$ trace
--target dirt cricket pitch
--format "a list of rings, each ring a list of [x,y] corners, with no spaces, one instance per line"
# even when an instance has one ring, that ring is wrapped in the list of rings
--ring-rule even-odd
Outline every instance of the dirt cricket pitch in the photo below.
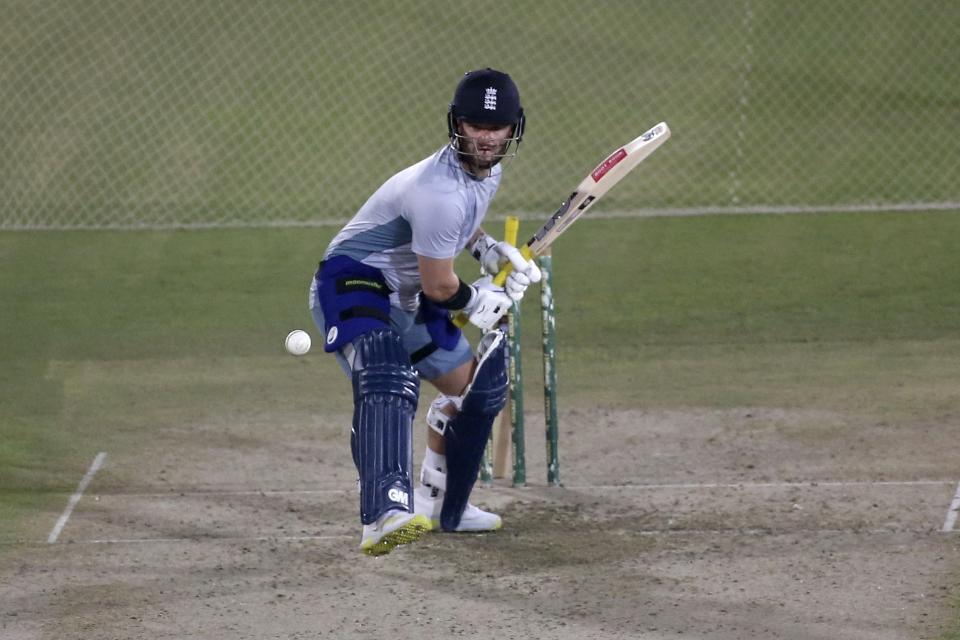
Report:
[[[386,638],[475,637],[567,639],[600,638],[658,638],[879,640],[939,638],[948,630],[960,590],[954,582],[960,558],[960,537],[943,530],[959,479],[944,475],[960,458],[957,426],[932,423],[889,424],[836,413],[743,408],[720,411],[565,411],[561,416],[562,488],[546,487],[539,415],[528,415],[528,486],[512,488],[503,480],[476,492],[474,501],[503,513],[505,529],[486,535],[430,534],[426,540],[380,558],[361,556],[354,477],[346,433],[349,416],[251,416],[249,424],[196,424],[168,434],[161,447],[132,456],[108,456],[53,545],[38,541],[18,546],[2,556],[0,635],[7,640],[117,638]],[[423,432],[417,427],[416,459],[421,457]]]

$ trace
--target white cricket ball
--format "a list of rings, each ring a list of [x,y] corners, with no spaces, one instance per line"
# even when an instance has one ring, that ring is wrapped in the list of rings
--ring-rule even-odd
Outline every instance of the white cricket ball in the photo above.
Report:
[[[285,343],[285,348],[291,355],[298,356],[304,355],[310,350],[312,342],[310,336],[307,332],[298,329],[292,331],[286,336]]]

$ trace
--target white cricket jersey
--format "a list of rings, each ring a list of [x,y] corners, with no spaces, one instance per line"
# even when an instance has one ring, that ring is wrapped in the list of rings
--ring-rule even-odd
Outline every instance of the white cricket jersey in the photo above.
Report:
[[[388,179],[365,203],[357,213],[333,239],[324,254],[324,259],[344,255],[381,270],[388,284],[394,292],[390,301],[396,306],[411,311],[417,308],[417,295],[421,288],[417,255],[440,259],[455,257],[464,249],[469,239],[480,226],[500,183],[502,168],[496,164],[488,178],[479,179],[465,171],[457,159],[456,153],[448,144],[434,154]]]

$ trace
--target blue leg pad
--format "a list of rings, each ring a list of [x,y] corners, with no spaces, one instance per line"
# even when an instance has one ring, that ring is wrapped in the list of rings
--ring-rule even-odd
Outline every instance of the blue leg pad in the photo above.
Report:
[[[378,329],[362,335],[352,342],[355,352],[352,364],[352,377],[355,407],[351,437],[351,445],[360,478],[361,498],[361,520],[363,524],[372,524],[390,508],[413,512],[411,474],[413,468],[412,451],[412,423],[416,412],[419,395],[419,380],[398,334],[390,329]]]
[[[442,529],[453,532],[457,528],[478,475],[484,451],[488,441],[494,420],[506,403],[508,390],[508,377],[505,364],[505,342],[501,331],[482,355],[473,379],[463,399],[460,411],[448,424],[444,435],[447,465],[446,489],[442,506],[440,520]]]

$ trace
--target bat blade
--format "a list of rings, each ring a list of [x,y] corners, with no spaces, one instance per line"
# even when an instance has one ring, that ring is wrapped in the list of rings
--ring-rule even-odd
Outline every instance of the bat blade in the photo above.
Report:
[[[532,255],[539,255],[557,239],[569,226],[586,212],[593,204],[639,164],[663,144],[670,136],[671,132],[666,122],[661,122],[612,153],[587,176],[583,180],[577,188],[527,243]]]

